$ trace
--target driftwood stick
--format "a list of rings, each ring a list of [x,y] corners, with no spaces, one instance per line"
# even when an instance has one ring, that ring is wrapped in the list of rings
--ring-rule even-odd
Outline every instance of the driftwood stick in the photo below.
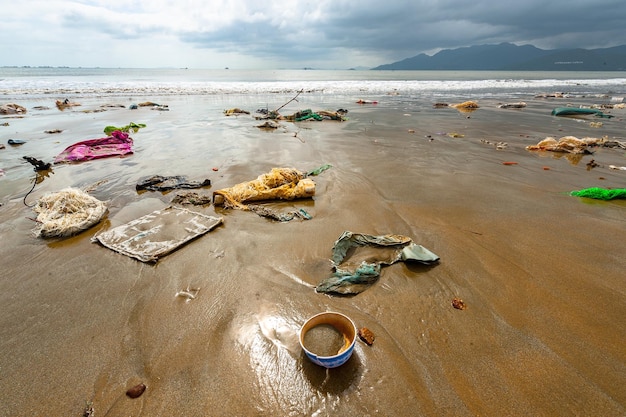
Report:
[[[296,101],[297,103],[297,97],[305,90],[301,89],[302,90],[298,91],[296,95],[291,99],[281,106],[275,110],[273,111],[277,113],[278,111],[293,101]]]

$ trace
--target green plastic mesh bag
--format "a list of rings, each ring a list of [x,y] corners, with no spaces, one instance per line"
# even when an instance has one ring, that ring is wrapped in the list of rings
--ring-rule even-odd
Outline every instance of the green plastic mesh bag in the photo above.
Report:
[[[626,199],[626,188],[614,189],[608,189],[597,187],[593,187],[570,192],[570,195],[580,197],[582,197],[603,200],[622,199]]]

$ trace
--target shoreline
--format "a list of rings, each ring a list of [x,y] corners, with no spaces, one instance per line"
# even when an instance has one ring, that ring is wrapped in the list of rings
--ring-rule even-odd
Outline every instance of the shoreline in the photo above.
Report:
[[[57,166],[28,199],[69,186],[84,187],[103,181],[92,194],[110,205],[106,219],[92,229],[66,240],[41,240],[30,235],[32,211],[20,201],[30,184],[32,168],[15,163],[0,181],[10,186],[0,208],[1,255],[4,264],[0,282],[0,370],[0,389],[7,415],[79,415],[89,401],[98,415],[415,415],[434,416],[513,415],[618,415],[626,412],[626,396],[620,389],[626,377],[624,272],[626,265],[620,243],[626,229],[624,200],[602,202],[568,196],[569,191],[593,186],[624,187],[624,172],[606,169],[609,164],[624,165],[624,152],[603,148],[579,158],[525,150],[548,136],[622,136],[626,110],[619,110],[599,128],[589,127],[589,120],[550,117],[550,109],[568,100],[531,100],[524,110],[496,109],[499,100],[479,100],[480,109],[465,115],[453,109],[435,109],[426,101],[395,99],[372,106],[356,106],[354,97],[306,97],[285,109],[350,107],[347,122],[284,123],[272,132],[260,130],[252,116],[225,117],[220,111],[234,107],[261,108],[259,97],[153,97],[169,105],[170,111],[116,109],[95,113],[49,111],[10,121],[10,128],[29,141],[20,148],[0,150],[3,158],[18,159],[24,153],[48,160],[72,142],[98,137],[106,124],[146,123],[147,127],[132,135],[135,144],[133,156]],[[224,217],[224,224],[150,266],[89,242],[96,230],[114,227],[169,204],[173,193],[136,193],[134,185],[144,174],[187,175],[192,179],[211,178],[210,192],[255,178],[273,167],[292,166],[305,171],[328,162],[333,167],[316,177],[315,198],[271,205],[281,209],[304,207],[313,217],[310,221],[272,222],[253,213],[210,206],[197,211]],[[355,297],[336,297],[315,293],[313,287],[330,274],[331,245],[344,230],[375,234],[395,233],[409,236],[442,258],[435,266],[401,263],[384,267],[377,283]],[[328,373],[305,359],[297,342],[297,329],[309,316],[324,310],[340,311],[377,334],[373,346],[358,342],[350,362]],[[148,387],[141,397],[129,400],[125,390],[142,382]],[[196,298],[187,302],[174,294],[187,288],[199,288]],[[450,303],[457,296],[467,304],[467,310],[456,310]],[[97,108],[105,99],[85,101],[84,108]],[[50,128],[65,129],[52,137],[40,132]],[[292,96],[270,97],[277,107]],[[601,167],[585,168],[592,157]],[[507,142],[502,150],[492,144]]]

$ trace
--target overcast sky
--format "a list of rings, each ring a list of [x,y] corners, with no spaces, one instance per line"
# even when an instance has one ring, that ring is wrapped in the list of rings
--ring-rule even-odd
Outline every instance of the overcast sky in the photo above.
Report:
[[[136,67],[141,68],[163,67],[268,69],[293,68],[345,69],[355,67],[372,67],[397,61],[423,53],[431,55],[441,49],[505,42],[534,45],[542,49],[607,47],[626,44],[626,3],[622,0],[381,0],[281,0],[41,0],[0,0],[0,66]]]

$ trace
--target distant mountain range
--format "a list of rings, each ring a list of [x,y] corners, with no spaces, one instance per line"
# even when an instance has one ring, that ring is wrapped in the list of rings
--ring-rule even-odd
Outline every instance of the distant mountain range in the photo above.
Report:
[[[533,71],[626,71],[626,45],[608,48],[592,49],[565,49],[543,50],[531,45],[518,46],[510,43],[500,43],[443,50],[431,56],[422,54],[389,64],[381,65],[371,69],[376,70],[502,70]]]

